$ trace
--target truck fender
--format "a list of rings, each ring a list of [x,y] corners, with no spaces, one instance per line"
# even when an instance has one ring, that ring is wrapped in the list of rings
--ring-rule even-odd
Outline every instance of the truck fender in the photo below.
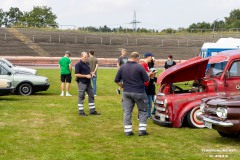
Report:
[[[194,108],[195,107],[200,105],[201,104],[201,100],[197,100],[190,102],[190,103],[185,106],[184,106],[183,110],[182,110],[179,112],[178,113],[175,120],[176,124],[175,126],[177,127],[181,127],[183,123],[183,121],[188,112]]]

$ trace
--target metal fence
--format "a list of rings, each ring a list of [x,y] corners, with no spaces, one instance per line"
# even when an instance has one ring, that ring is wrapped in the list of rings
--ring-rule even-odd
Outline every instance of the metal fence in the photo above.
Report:
[[[43,35],[39,33],[35,34],[21,35],[27,37],[34,43],[59,43],[80,44],[89,44],[110,45],[119,45],[140,46],[148,45],[153,46],[179,46],[177,47],[183,46],[187,47],[196,46],[200,46],[204,43],[207,42],[211,42],[223,37],[239,37],[239,35],[237,34],[224,34],[226,35],[216,33],[214,36],[210,35],[205,36],[207,37],[196,36],[190,37],[192,36],[185,36],[187,37],[179,36],[175,36],[175,38],[170,36],[163,36],[145,37],[146,38],[138,37],[125,37],[121,36],[117,37],[105,36],[106,37],[99,36],[95,36],[73,35],[53,35],[49,34]],[[18,41],[18,40],[15,36],[10,34],[6,32],[0,32],[0,40],[5,41]]]

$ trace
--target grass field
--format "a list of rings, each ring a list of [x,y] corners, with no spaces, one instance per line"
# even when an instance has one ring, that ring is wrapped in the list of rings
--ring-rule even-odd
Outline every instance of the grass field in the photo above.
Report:
[[[38,159],[45,160],[91,160],[96,159],[113,160],[124,160],[135,159],[133,160],[164,159],[168,160],[177,159],[185,159],[189,160],[196,159],[239,159],[240,155],[240,144],[238,139],[221,138],[215,130],[205,129],[194,129],[186,127],[182,128],[167,128],[154,125],[150,119],[148,122],[148,128],[149,136],[139,137],[138,132],[137,112],[135,107],[133,118],[133,130],[136,135],[129,137],[124,136],[123,131],[123,114],[121,104],[121,96],[116,94],[115,90],[117,86],[113,81],[117,69],[99,69],[98,76],[98,95],[96,98],[96,110],[102,114],[101,116],[94,116],[82,117],[78,116],[77,97],[77,86],[74,80],[71,86],[71,91],[72,97],[60,97],[60,92],[59,71],[54,69],[38,69],[39,74],[48,77],[51,84],[50,89],[45,92],[40,92],[30,96],[13,95],[0,97],[0,160],[23,160],[27,159],[32,160]],[[85,101],[85,111],[88,113],[87,101]]]

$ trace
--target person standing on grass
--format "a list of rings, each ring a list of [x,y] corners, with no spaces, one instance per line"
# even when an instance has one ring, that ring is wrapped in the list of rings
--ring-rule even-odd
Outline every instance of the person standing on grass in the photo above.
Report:
[[[94,51],[89,51],[89,56],[88,61],[90,65],[90,70],[92,75],[92,79],[90,80],[92,80],[93,88],[94,96],[97,96],[96,92],[97,90],[97,84],[96,86],[97,77],[98,61],[99,60],[95,57],[94,56]]]
[[[150,53],[148,52],[144,54],[144,59],[145,57],[144,62],[141,63],[141,64],[149,76],[149,77],[154,73],[150,72],[148,64],[149,63],[153,60],[152,59],[153,55]],[[145,87],[147,87],[149,83],[150,82],[144,82]]]
[[[155,58],[153,56],[151,62],[148,63],[149,69],[154,68],[155,60]]]
[[[154,101],[154,97],[156,93],[155,89],[156,90],[155,84],[157,81],[156,75],[157,71],[155,68],[151,68],[150,71],[150,72],[154,73],[150,76],[150,79],[148,87],[145,88],[147,94],[148,100],[148,119],[151,119],[151,114],[154,115],[155,115],[156,110],[155,106],[154,108],[152,112],[151,113],[152,108],[152,104]]]
[[[175,65],[176,65],[176,63],[173,59],[172,55],[169,55],[166,62],[165,63],[164,68],[165,70]]]
[[[71,55],[70,51],[66,51],[64,57],[62,57],[59,61],[59,66],[61,74],[60,78],[62,83],[61,84],[61,91],[62,91],[60,95],[60,96],[64,96],[64,86],[66,89],[66,96],[72,96],[69,92],[70,85],[72,77],[71,75],[72,71],[72,63],[70,58],[69,58]]]
[[[75,66],[75,75],[78,87],[78,105],[79,115],[82,116],[87,116],[84,111],[84,105],[85,93],[86,91],[88,95],[88,99],[89,111],[90,115],[101,115],[95,109],[95,105],[93,89],[91,85],[91,79],[93,75],[91,74],[89,65],[88,60],[88,53],[86,52],[82,52],[81,55],[81,59]]]
[[[126,136],[130,136],[134,134],[132,131],[132,115],[133,109],[135,104],[137,104],[139,115],[139,136],[149,135],[148,134],[147,130],[146,132],[147,122],[147,113],[148,101],[147,96],[145,92],[144,82],[148,82],[149,81],[149,77],[144,68],[139,64],[138,64],[140,57],[138,53],[136,52],[132,52],[129,60],[126,64],[121,66],[116,75],[115,78],[114,82],[119,85],[119,87],[123,88],[122,101],[122,105],[124,113],[124,132]]]
[[[127,53],[126,49],[122,49],[121,51],[121,55],[118,59],[117,66],[119,68],[124,64],[126,64],[128,60]],[[119,94],[121,93],[121,87],[120,87],[116,90],[117,94]]]

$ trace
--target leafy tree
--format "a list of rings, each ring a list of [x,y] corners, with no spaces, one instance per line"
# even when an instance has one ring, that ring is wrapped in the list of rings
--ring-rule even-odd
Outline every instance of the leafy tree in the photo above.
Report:
[[[111,32],[111,29],[105,25],[103,27],[99,27],[100,32]]]
[[[4,19],[5,23],[4,21],[6,27],[10,27],[14,25],[17,25],[21,23],[21,20],[23,16],[23,12],[21,12],[19,8],[15,7],[14,9],[12,6],[8,12],[5,12],[5,21]]]
[[[240,28],[240,9],[236,9],[230,12],[230,16],[229,17],[225,17],[225,21],[226,23],[225,27],[228,28]]]
[[[4,23],[5,13],[4,12],[1,8],[0,10],[0,28]]]
[[[214,27],[217,31],[217,29],[221,29],[225,27],[225,22],[221,20],[219,21],[214,21],[211,25],[212,30]]]
[[[199,30],[203,31],[207,29],[212,29],[211,26],[211,24],[206,22],[198,22],[196,25],[195,23],[191,24],[188,28],[188,31],[194,31],[195,29],[195,31]]]
[[[56,20],[57,16],[51,12],[51,7],[44,6],[40,7],[38,6],[34,6],[33,10],[28,13],[26,13],[25,18],[25,22],[29,23],[28,24],[28,26],[42,27],[53,26],[51,27],[56,27],[58,26],[55,20]]]
[[[172,33],[171,34],[176,32],[177,31],[171,28],[166,28],[168,29],[164,29],[160,32],[168,33]]]

